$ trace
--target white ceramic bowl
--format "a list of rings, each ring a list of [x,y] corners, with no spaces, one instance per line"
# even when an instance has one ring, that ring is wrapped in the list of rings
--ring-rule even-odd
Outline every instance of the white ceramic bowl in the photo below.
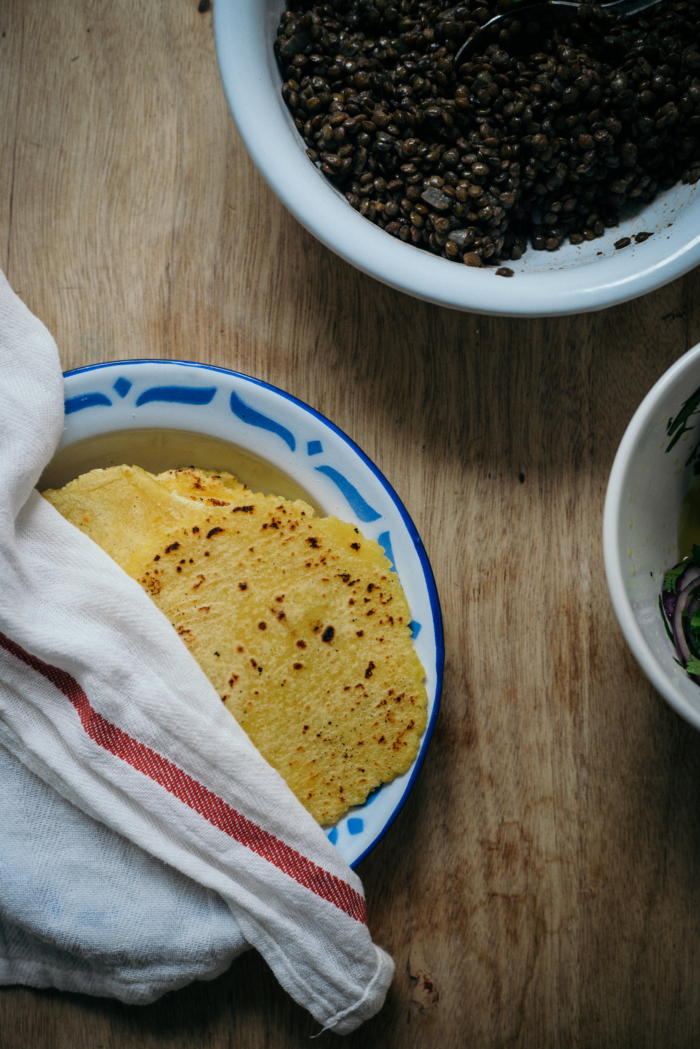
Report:
[[[395,492],[376,467],[345,434],[313,409],[283,391],[239,373],[195,363],[157,360],[116,362],[79,369],[65,374],[66,419],[62,440],[38,487],[58,487],[87,470],[128,462],[155,471],[186,465],[230,471],[256,490],[292,498],[303,497],[321,511],[355,523],[368,538],[377,539],[397,569],[411,610],[414,646],[425,669],[429,720],[417,757],[409,771],[372,793],[364,805],[350,810],[327,834],[347,861],[355,867],[385,833],[407,799],[427,750],[439,708],[444,654],[440,607],[430,566],[418,533]]]
[[[662,376],[643,401],[631,421],[619,447],[610,476],[604,511],[604,551],[606,575],[615,612],[630,648],[651,682],[675,710],[696,728],[700,729],[700,689],[675,662],[676,652],[665,631],[658,604],[664,572],[678,561],[677,526],[681,503],[693,478],[692,467],[685,466],[691,446],[700,438],[700,428],[679,441],[668,455],[666,427],[669,417],[675,417],[683,403],[700,384],[700,347],[699,343],[681,358]]]
[[[676,186],[601,238],[577,247],[566,244],[557,253],[527,251],[519,262],[506,264],[516,272],[514,278],[497,277],[493,268],[475,269],[441,259],[393,238],[355,212],[310,161],[280,93],[282,79],[273,54],[273,43],[284,0],[215,0],[214,19],[218,61],[227,100],[242,139],[265,180],[302,225],[329,248],[357,268],[392,287],[437,304],[480,313],[516,316],[549,316],[597,310],[640,296],[673,280],[700,262],[700,186]],[[649,240],[616,251],[613,244],[621,238],[644,231],[655,232]]]

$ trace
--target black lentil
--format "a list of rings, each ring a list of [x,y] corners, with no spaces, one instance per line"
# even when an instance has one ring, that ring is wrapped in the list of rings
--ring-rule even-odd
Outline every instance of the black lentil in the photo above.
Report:
[[[470,266],[499,266],[503,260],[519,260],[527,248],[554,251],[566,240],[576,245],[600,237],[634,206],[646,204],[675,182],[696,183],[700,178],[700,0],[666,3],[623,22],[599,6],[581,5],[570,22],[562,23],[548,16],[512,18],[499,25],[483,54],[453,68],[453,58],[466,37],[498,11],[508,10],[508,0],[380,0],[293,0],[280,21],[275,49],[285,80],[282,92],[311,159],[364,217],[403,241]]]

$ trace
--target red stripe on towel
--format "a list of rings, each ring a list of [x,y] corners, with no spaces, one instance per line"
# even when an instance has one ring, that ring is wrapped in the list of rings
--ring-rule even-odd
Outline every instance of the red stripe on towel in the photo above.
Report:
[[[222,799],[166,758],[108,721],[92,707],[87,696],[77,681],[66,672],[32,656],[0,632],[0,646],[47,679],[70,700],[77,712],[84,731],[94,742],[153,780],[206,819],[213,825],[269,862],[308,889],[360,922],[366,923],[366,906],[364,898],[347,883],[323,869],[275,836],[235,810]]]

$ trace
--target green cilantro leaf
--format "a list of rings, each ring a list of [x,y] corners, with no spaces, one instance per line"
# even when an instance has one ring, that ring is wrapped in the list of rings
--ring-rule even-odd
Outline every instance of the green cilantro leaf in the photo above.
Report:
[[[666,430],[667,434],[671,439],[666,449],[667,453],[671,451],[679,440],[686,434],[690,433],[698,422],[697,416],[700,411],[700,388],[697,388],[683,404],[677,416],[668,420]],[[694,444],[686,461],[685,465],[693,464],[693,471],[696,475],[700,474],[700,440]]]
[[[697,413],[700,408],[700,388],[697,388],[683,404],[677,417],[669,419],[667,425],[667,435],[672,438],[666,450],[667,453],[671,450],[683,434],[692,430],[693,426],[686,426],[686,423],[690,421],[693,415]]]
[[[688,673],[693,675],[700,676],[700,659],[691,656],[685,668]]]
[[[684,562],[670,569],[665,574],[662,589],[664,592],[677,593],[676,585],[678,578],[685,570],[687,566],[687,562]],[[699,548],[694,547],[694,550]]]

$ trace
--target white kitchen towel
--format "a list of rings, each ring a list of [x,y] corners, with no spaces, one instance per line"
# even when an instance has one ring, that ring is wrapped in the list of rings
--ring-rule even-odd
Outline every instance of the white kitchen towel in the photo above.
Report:
[[[211,979],[228,968],[233,958],[248,946],[222,897],[192,881],[77,809],[0,746],[0,985],[21,984],[113,997],[130,1004],[145,1004],[196,979]]]
[[[361,883],[280,777],[259,755],[165,618],[141,589],[98,547],[65,520],[33,489],[59,441],[63,425],[63,384],[56,344],[41,323],[25,308],[0,273],[0,576],[0,743],[41,780],[83,812],[201,886],[218,894],[229,908],[244,939],[264,956],[282,985],[325,1027],[347,1034],[380,1008],[393,974],[393,961],[370,940]]]

